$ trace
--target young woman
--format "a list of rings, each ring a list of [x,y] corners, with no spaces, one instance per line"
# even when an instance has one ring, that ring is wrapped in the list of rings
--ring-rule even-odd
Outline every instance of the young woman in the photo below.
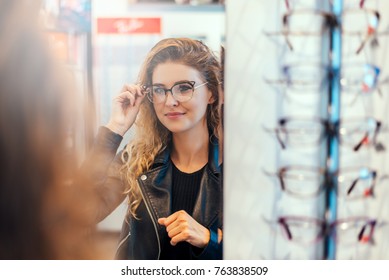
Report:
[[[121,239],[118,247],[117,258],[124,259],[222,259],[222,194],[220,165],[222,160],[218,145],[220,130],[219,96],[222,81],[220,64],[209,48],[200,41],[184,38],[171,38],[160,41],[149,53],[140,72],[139,84],[125,85],[119,95],[114,99],[112,113],[109,123],[100,129],[92,152],[86,162],[85,169],[94,180],[102,205],[98,219],[102,219],[120,204],[125,194],[129,197],[129,212],[123,224]],[[125,148],[114,157],[123,136],[135,123],[136,127],[135,137]]]

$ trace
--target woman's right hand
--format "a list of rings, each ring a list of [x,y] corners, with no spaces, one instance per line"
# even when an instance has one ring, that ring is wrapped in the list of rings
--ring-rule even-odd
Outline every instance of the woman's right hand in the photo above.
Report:
[[[126,83],[123,87],[119,95],[113,99],[112,107],[112,111],[110,119],[106,127],[114,132],[123,136],[133,124],[139,111],[141,103],[146,95],[142,90],[141,86],[137,85],[127,85]]]

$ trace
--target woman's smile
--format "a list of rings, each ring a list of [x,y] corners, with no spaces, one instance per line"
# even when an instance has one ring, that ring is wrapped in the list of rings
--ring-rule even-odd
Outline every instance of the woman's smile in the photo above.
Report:
[[[166,117],[170,119],[178,119],[182,117],[184,114],[185,116],[185,113],[179,112],[169,112],[165,114]]]

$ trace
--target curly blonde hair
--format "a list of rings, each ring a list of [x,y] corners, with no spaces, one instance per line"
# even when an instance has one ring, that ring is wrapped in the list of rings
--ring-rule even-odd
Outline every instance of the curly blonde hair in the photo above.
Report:
[[[212,51],[204,44],[200,41],[187,38],[170,38],[159,41],[151,50],[144,61],[139,74],[139,83],[142,85],[151,85],[153,72],[157,65],[168,62],[173,62],[182,64],[196,69],[201,75],[204,80],[208,82],[207,87],[211,92],[215,102],[208,105],[207,112],[207,124],[211,135],[220,138],[218,126],[220,126],[220,112],[218,109],[220,85],[222,81],[220,63]],[[156,156],[168,145],[171,140],[171,132],[161,124],[157,117],[152,104],[146,97],[140,109],[136,125],[136,132],[134,138],[126,147],[122,155],[122,159],[124,163],[122,170],[121,170],[128,185],[126,193],[129,197],[129,210],[132,216],[136,218],[136,210],[140,204],[142,199],[137,181],[137,178],[143,173],[150,169]]]

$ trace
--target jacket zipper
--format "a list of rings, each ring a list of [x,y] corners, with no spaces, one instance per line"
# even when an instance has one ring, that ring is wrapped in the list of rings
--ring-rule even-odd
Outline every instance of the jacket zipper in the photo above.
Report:
[[[146,200],[145,199],[142,188],[141,189],[140,185],[138,180],[138,186],[140,190],[141,195],[146,207],[150,217],[153,223],[158,243],[158,261],[160,258],[161,248],[160,239],[158,233],[157,226],[155,220],[153,218],[152,213],[148,204]]]
[[[117,250],[115,251],[119,251],[120,248],[123,244],[128,238],[131,234],[130,230],[129,233],[122,239],[117,247]]]

